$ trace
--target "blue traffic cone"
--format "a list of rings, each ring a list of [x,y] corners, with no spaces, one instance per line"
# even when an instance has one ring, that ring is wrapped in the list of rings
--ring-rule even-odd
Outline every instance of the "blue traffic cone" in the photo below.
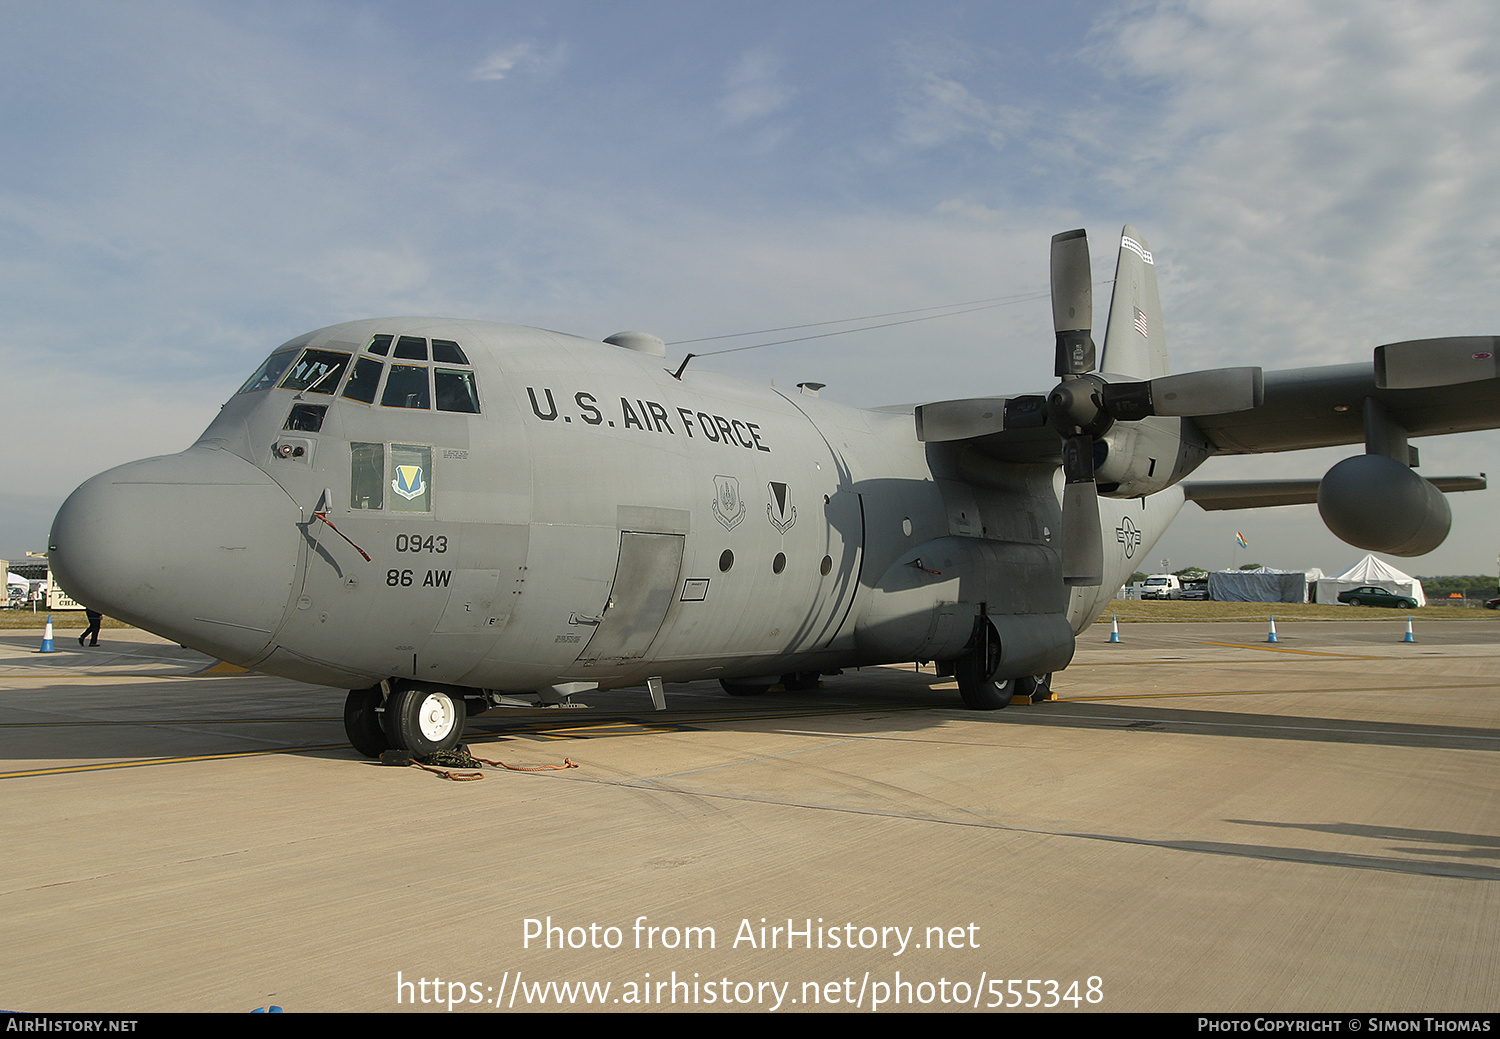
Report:
[[[45,630],[40,652],[47,653],[54,652],[53,625],[52,615],[49,613],[46,623]]]
[[[1110,643],[1121,643],[1118,627],[1117,615],[1112,615],[1112,631],[1107,641]]]
[[[1406,622],[1406,628],[1405,633],[1401,641],[1408,643],[1413,643],[1416,641],[1414,637],[1411,617],[1408,615]]]
[[[1274,614],[1270,618],[1269,632],[1265,641],[1268,643],[1277,643],[1279,640],[1277,636],[1274,618]]]

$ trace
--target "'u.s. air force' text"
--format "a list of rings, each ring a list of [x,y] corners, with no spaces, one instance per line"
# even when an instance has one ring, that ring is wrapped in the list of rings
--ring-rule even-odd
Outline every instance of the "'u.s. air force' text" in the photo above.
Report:
[[[533,413],[541,420],[571,423],[576,419],[586,425],[638,430],[649,433],[679,435],[678,426],[687,438],[769,453],[771,449],[762,442],[758,423],[684,407],[674,407],[675,416],[660,402],[642,399],[618,398],[618,409],[608,416],[593,393],[582,391],[573,394],[572,401],[575,411],[568,413],[565,394],[555,395],[550,387],[538,389],[528,386],[526,390]],[[559,396],[563,396],[564,404],[559,407]]]

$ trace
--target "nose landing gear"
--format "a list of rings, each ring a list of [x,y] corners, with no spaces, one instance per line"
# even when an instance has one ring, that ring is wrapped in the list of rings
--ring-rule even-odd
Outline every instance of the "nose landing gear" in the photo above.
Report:
[[[403,750],[416,757],[424,757],[456,747],[461,739],[466,715],[464,700],[442,688],[407,682],[391,682],[388,696],[380,685],[350,692],[346,700],[344,716],[346,734],[354,748],[366,756],[377,759],[385,749]]]

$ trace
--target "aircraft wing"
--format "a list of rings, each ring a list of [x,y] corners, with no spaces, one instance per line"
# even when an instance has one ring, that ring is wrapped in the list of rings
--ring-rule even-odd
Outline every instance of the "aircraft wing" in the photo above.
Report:
[[[1193,417],[1190,421],[1204,434],[1216,454],[1262,453],[1360,443],[1365,439],[1364,401],[1370,398],[1381,406],[1389,420],[1413,436],[1435,435],[1500,427],[1500,378],[1403,389],[1378,386],[1377,365],[1355,364],[1264,372],[1264,405],[1246,411]]]
[[[1199,430],[1215,455],[1264,453],[1363,443],[1365,439],[1365,400],[1373,400],[1383,411],[1386,419],[1412,437],[1500,428],[1500,377],[1402,389],[1382,384],[1378,359],[1376,364],[1351,364],[1263,372],[1263,403],[1246,410],[1194,416],[1183,420]],[[1057,462],[1062,454],[1055,433],[1036,422],[1009,428],[1001,417],[1012,402],[1042,401],[1040,394],[1014,398],[979,398],[917,408],[920,424],[923,413],[945,408],[944,416],[957,411],[962,434],[937,437],[918,435],[925,439],[963,440],[982,455],[1009,462]]]
[[[1231,510],[1316,503],[1320,479],[1273,479],[1267,480],[1187,481],[1181,484],[1186,499],[1209,511]],[[1445,493],[1487,489],[1487,478],[1484,473],[1478,476],[1440,477],[1428,479],[1436,488]]]

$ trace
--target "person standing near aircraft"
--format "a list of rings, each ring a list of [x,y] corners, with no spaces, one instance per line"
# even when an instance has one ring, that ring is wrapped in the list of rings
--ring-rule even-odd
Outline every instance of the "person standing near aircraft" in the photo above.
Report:
[[[85,610],[89,625],[79,637],[80,646],[98,647],[98,638],[102,624],[102,613],[86,606]]]

